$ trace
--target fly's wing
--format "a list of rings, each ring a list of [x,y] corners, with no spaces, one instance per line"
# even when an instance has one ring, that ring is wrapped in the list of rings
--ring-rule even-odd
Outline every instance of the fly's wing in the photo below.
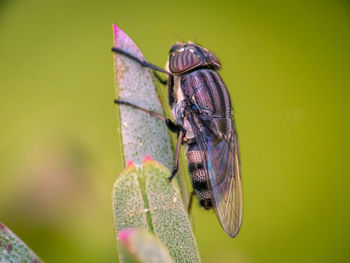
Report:
[[[209,177],[208,183],[211,194],[212,203],[218,219],[226,233],[231,237],[235,237],[238,233],[240,229],[242,220],[243,206],[242,186],[240,170],[239,150],[238,146],[237,133],[233,119],[218,119],[212,118],[211,120],[200,118],[193,113],[189,119],[194,131],[198,145],[203,155],[204,160],[206,160],[206,167]],[[227,134],[221,135],[219,132],[222,123],[226,123],[227,128],[221,130],[226,130]]]

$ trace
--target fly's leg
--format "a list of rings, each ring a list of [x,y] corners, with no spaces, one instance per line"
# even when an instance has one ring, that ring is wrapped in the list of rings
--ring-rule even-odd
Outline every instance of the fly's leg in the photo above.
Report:
[[[188,210],[188,214],[190,214],[193,201],[193,197],[195,196],[195,192],[193,191],[192,190],[190,197],[187,209]]]
[[[183,140],[185,133],[183,129],[182,128],[179,132],[178,137],[176,149],[176,155],[175,159],[174,166],[171,176],[168,179],[171,181],[174,177],[176,174],[178,170],[179,163],[179,159],[181,144]]]
[[[147,61],[140,60],[140,59],[125,51],[121,49],[113,47],[112,50],[112,52],[120,54],[125,56],[135,61],[141,65],[141,66],[153,69],[154,75],[159,81],[161,84],[165,85],[167,84],[167,80],[163,80],[157,73],[157,71],[164,73],[170,76],[171,74],[171,73],[159,67],[147,62]]]
[[[127,102],[115,99],[116,104],[126,105],[142,111],[151,115],[156,118],[164,121],[170,131],[178,133],[178,140],[176,150],[176,156],[173,170],[171,175],[168,179],[171,181],[175,176],[178,169],[179,161],[179,157],[181,145],[185,132],[182,128],[174,123],[169,119],[153,111],[145,109],[134,104]],[[112,52],[120,54],[125,56],[133,60],[138,63],[142,66],[154,70],[154,76],[164,85],[168,82],[164,80],[157,74],[157,71],[164,73],[168,75],[171,80],[173,76],[172,73],[148,62],[140,59],[129,53],[121,49],[113,47]]]
[[[167,84],[167,80],[162,79],[159,74],[155,71],[154,72],[153,71],[154,75],[162,85],[166,85]]]
[[[129,106],[136,109],[140,110],[152,116],[165,122],[166,125],[170,131],[174,132],[178,132],[182,129],[181,128],[169,119],[156,112],[149,110],[128,102],[116,99],[114,101],[115,105],[116,104]]]
[[[178,137],[176,149],[176,155],[175,159],[174,166],[171,176],[168,178],[170,182],[171,181],[177,173],[179,164],[179,157],[181,145],[182,142],[185,134],[185,131],[179,126],[174,123],[169,119],[156,112],[149,110],[128,102],[116,99],[115,98],[114,103],[121,105],[125,105],[142,111],[149,114],[154,117],[163,121],[164,121],[170,131],[178,133]]]
[[[168,76],[172,76],[172,74],[166,70],[163,69],[144,60],[141,60],[133,55],[121,49],[113,47],[111,50],[112,50],[112,52],[120,54],[125,56],[133,60],[141,65],[141,66],[149,68],[153,70],[161,72],[167,74]]]

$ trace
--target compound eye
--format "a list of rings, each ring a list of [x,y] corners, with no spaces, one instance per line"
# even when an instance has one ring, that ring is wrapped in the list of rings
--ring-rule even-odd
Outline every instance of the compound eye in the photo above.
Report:
[[[201,62],[198,56],[194,54],[192,50],[185,49],[185,50],[178,52],[172,54],[174,55],[170,55],[169,62],[169,67],[170,71],[174,74],[180,74],[201,65]]]
[[[182,48],[183,46],[178,45],[180,44],[174,44],[171,48],[169,52],[169,54],[173,53],[173,52]]]
[[[209,52],[211,63],[215,66],[219,68],[221,68],[221,64],[218,58],[211,52]]]

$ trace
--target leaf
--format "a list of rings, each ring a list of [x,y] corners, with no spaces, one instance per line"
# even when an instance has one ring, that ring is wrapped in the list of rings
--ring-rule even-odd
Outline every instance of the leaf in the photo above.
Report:
[[[149,232],[145,230],[138,230],[129,228],[119,232],[118,237],[119,246],[123,252],[124,256],[124,262],[130,263],[134,262],[157,263],[155,262],[164,263],[169,263],[173,262],[170,257],[169,253],[166,249],[156,237]]]
[[[149,225],[146,218],[146,208],[143,196],[139,182],[139,171],[133,163],[129,161],[129,165],[127,167],[118,178],[115,183],[113,191],[113,202],[115,223],[118,231],[127,228],[142,228],[149,229]]]
[[[187,210],[184,206],[180,192],[173,181],[171,184],[168,179],[170,172],[167,168],[149,158],[143,164],[141,174],[145,183],[145,189],[147,197],[153,229],[156,235],[168,249],[175,262],[200,262],[196,241],[192,231],[188,215]]]
[[[4,224],[0,223],[0,263],[11,262],[28,262],[32,263],[43,262],[34,252],[7,227]]]
[[[166,178],[170,175],[170,171],[162,165],[148,157],[146,157],[140,170],[130,161],[128,165],[116,181],[113,194],[114,198],[114,213],[116,228],[118,233],[128,228],[144,229],[154,234],[168,250],[174,262],[200,262],[199,256],[194,235],[191,228],[187,212],[184,206],[180,192],[177,188],[175,182],[171,182]],[[119,245],[119,256],[121,262],[126,262],[127,257]]]
[[[121,126],[121,133],[124,158],[125,163],[130,160],[137,164],[141,164],[143,159],[149,154],[155,159],[170,169],[172,169],[174,159],[167,128],[163,123],[146,113],[127,106],[120,106],[119,111]],[[141,66],[134,61],[122,55],[115,54],[114,59],[116,82],[116,90],[117,98],[124,100],[153,111],[164,114],[156,90],[156,85],[153,79],[153,72],[150,70]],[[113,24],[114,34],[114,46],[123,50],[143,60],[144,57],[133,41],[120,29]]]

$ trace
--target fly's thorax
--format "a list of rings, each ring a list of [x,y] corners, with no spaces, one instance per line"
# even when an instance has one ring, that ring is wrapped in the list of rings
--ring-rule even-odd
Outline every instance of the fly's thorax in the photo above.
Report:
[[[183,143],[187,144],[191,143],[195,141],[195,138],[193,130],[191,125],[186,115],[185,114],[185,99],[173,104],[172,110],[175,121],[176,124],[180,126],[186,131],[185,136],[183,140]]]
[[[173,81],[173,98],[172,111],[174,119],[176,124],[181,126],[186,132],[184,139],[184,143],[188,144],[194,142],[195,138],[191,125],[185,115],[185,109],[187,105],[187,101],[184,95],[183,94],[181,87],[181,76],[174,76]]]
[[[186,117],[184,119],[183,129],[184,128],[186,132],[184,139],[184,143],[186,144],[190,144],[195,142],[196,140],[192,127],[190,123]]]
[[[180,82],[181,84],[180,78],[179,76],[175,76],[173,77],[172,96],[172,100],[173,102],[171,106],[174,119],[175,119],[176,124],[183,126],[184,111],[185,105],[185,98],[182,92]]]
[[[176,103],[177,102],[181,101],[185,99],[184,96],[184,95],[181,88],[181,76],[174,76],[174,86],[173,90]]]
[[[168,80],[168,98],[169,106],[172,108],[173,112],[173,117],[176,118],[176,113],[175,115],[174,109],[178,103],[184,100],[184,96],[181,89],[181,78],[178,76],[170,76]]]
[[[206,69],[200,69],[182,75],[180,85],[182,90],[183,96],[189,100],[191,104],[195,106],[199,114],[210,115],[213,117],[226,118],[231,118],[232,110],[231,102],[230,97],[228,91],[219,74],[219,73],[214,70]]]

